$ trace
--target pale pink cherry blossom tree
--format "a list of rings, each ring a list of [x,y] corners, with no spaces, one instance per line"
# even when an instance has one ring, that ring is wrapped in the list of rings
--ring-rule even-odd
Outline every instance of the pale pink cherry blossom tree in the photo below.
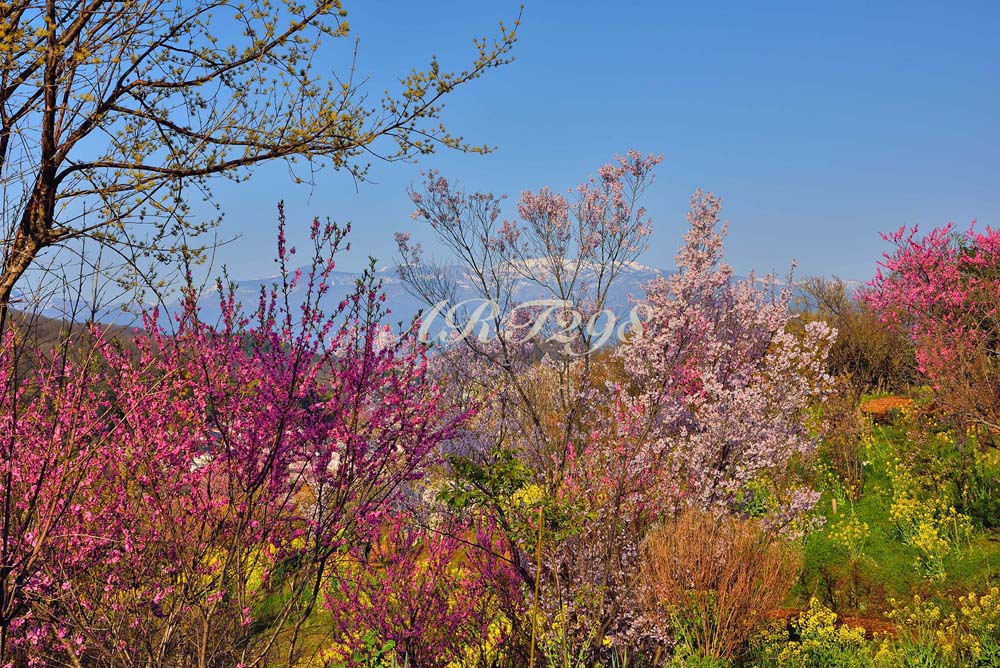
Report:
[[[631,151],[599,169],[597,176],[577,187],[569,198],[545,188],[536,193],[524,191],[518,203],[516,220],[502,217],[503,198],[486,193],[467,194],[436,173],[428,173],[423,191],[410,193],[416,208],[414,217],[429,224],[438,242],[451,253],[444,262],[429,261],[407,234],[397,235],[402,260],[400,272],[405,285],[431,308],[442,301],[453,303],[471,296],[488,301],[494,306],[484,315],[494,337],[465,336],[439,358],[440,372],[460,388],[457,399],[478,404],[477,427],[468,434],[466,454],[474,454],[478,464],[488,467],[506,459],[509,451],[530,468],[529,481],[551,492],[559,487],[572,441],[579,439],[601,402],[600,391],[589,382],[596,328],[587,329],[588,322],[607,307],[610,290],[624,268],[645,250],[652,226],[639,200],[653,179],[652,170],[663,158]],[[519,303],[519,293],[527,286],[561,306],[526,308]],[[523,545],[517,544],[518,568],[527,583],[534,582]],[[512,510],[496,507],[501,525],[510,528],[524,520],[505,516]]]
[[[640,545],[649,530],[685,505],[744,515],[761,488],[769,489],[766,516],[760,519],[773,531],[800,529],[809,524],[804,515],[819,496],[800,483],[791,484],[793,463],[810,458],[817,442],[808,430],[807,410],[828,388],[824,361],[835,334],[821,322],[800,328],[788,306],[788,290],[777,290],[773,278],[736,280],[731,267],[722,261],[725,228],[720,228],[718,198],[698,192],[693,198],[688,230],[676,257],[677,272],[646,285],[644,324],[613,351],[622,371],[610,400],[614,416],[571,449],[570,465],[557,494],[559,506],[578,530],[547,547],[546,562],[554,584],[547,602],[550,617],[564,629],[571,619],[578,627],[559,638],[566,658],[584,642],[598,648],[607,636],[633,647],[651,639],[636,611],[636,571]]]
[[[726,226],[719,223],[720,199],[698,191],[692,199],[689,228],[676,258],[678,272],[647,285],[648,319],[643,328],[616,351],[637,388],[636,397],[650,422],[650,446],[668,461],[681,502],[701,508],[719,508],[740,513],[751,483],[768,479],[783,521],[807,508],[816,498],[815,493],[778,484],[791,460],[812,454],[817,442],[807,429],[807,409],[828,390],[830,379],[825,371],[825,360],[836,334],[823,322],[811,322],[796,331],[794,314],[789,307],[789,288],[777,289],[775,277],[735,279],[732,267],[722,260]]]
[[[425,260],[419,244],[411,244],[408,235],[398,235],[402,278],[407,287],[430,306],[445,300],[458,301],[460,281],[476,296],[496,305],[486,313],[494,336],[488,342],[468,335],[458,342],[468,360],[484,366],[482,390],[493,391],[499,373],[512,397],[490,403],[501,407],[527,437],[520,445],[544,469],[555,452],[562,461],[569,434],[577,429],[588,402],[579,389],[593,359],[594,332],[586,327],[589,320],[606,308],[610,289],[625,266],[644,252],[652,226],[638,200],[652,180],[652,170],[662,159],[632,151],[599,169],[598,176],[577,187],[572,200],[546,189],[521,193],[516,221],[501,216],[502,197],[481,193],[465,194],[435,172],[428,173],[424,191],[410,193],[417,208],[414,216],[430,224],[437,240],[453,254],[444,263]],[[556,432],[548,431],[522,376],[539,359],[554,372],[560,413],[566,418]],[[529,284],[559,307],[519,308],[518,294]],[[558,484],[558,469],[547,472],[547,484]],[[479,374],[467,374],[468,382],[478,384]],[[548,318],[543,324],[537,320],[539,314]]]

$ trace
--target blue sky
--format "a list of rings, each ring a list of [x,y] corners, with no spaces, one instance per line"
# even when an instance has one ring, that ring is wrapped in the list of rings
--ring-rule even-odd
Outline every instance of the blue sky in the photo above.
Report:
[[[291,226],[290,237],[301,242],[308,222],[316,215],[354,223],[353,252],[339,266],[358,269],[369,254],[391,261],[394,231],[411,231],[415,238],[430,238],[411,216],[405,187],[418,181],[421,169],[434,168],[472,189],[512,194],[549,185],[561,191],[575,185],[613,155],[632,147],[665,156],[645,203],[656,225],[646,264],[668,268],[682,234],[689,195],[698,187],[720,194],[731,225],[726,257],[738,270],[783,271],[796,258],[799,275],[822,274],[867,280],[884,247],[877,232],[915,223],[927,228],[948,222],[1000,225],[1000,54],[1000,2],[941,3],[665,2],[600,3],[526,0],[515,62],[451,94],[443,119],[450,129],[471,141],[499,146],[487,157],[442,152],[414,164],[373,164],[370,182],[356,186],[347,173],[325,172],[314,192],[291,184],[285,167],[277,165],[260,169],[247,184],[217,184],[216,199],[227,214],[220,234],[241,237],[218,252],[235,277],[261,276],[271,269],[274,203],[285,198]],[[433,3],[344,0],[354,34],[359,40],[359,71],[369,76],[368,91],[376,98],[399,76],[437,54],[445,68],[462,68],[472,59],[472,37],[494,32],[497,20],[513,21],[519,3],[437,0]],[[343,72],[342,49],[328,52],[325,67]]]

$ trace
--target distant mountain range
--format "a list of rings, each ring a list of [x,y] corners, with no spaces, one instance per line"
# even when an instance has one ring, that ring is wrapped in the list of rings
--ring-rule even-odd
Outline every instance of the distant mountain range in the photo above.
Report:
[[[653,279],[672,272],[634,263],[623,268],[608,296],[607,307],[622,318],[631,307],[631,298],[641,298],[644,293],[643,287]],[[386,306],[391,311],[387,321],[408,323],[422,310],[427,312],[427,305],[406,290],[394,265],[377,269],[376,275],[382,283],[382,289],[386,296]],[[276,276],[235,280],[236,297],[248,311],[255,309],[262,288],[269,288],[277,280]],[[334,271],[330,277],[329,303],[332,309],[342,298],[351,294],[362,273],[356,272]],[[206,292],[199,301],[202,317],[210,323],[221,316],[218,295],[214,287]],[[544,289],[523,279],[518,285],[515,296],[518,302],[551,297]],[[129,324],[135,317],[121,311],[121,304],[106,305],[99,317],[102,321],[117,324]],[[478,297],[468,277],[456,270],[454,274],[458,279],[459,299],[470,299]],[[54,318],[64,318],[67,310],[63,304],[52,303],[42,310],[42,315]],[[305,298],[306,287],[300,284],[291,295],[291,307],[297,310]],[[166,303],[167,315],[180,309],[180,302],[176,299]],[[845,281],[849,291],[853,292],[862,284],[857,281]]]

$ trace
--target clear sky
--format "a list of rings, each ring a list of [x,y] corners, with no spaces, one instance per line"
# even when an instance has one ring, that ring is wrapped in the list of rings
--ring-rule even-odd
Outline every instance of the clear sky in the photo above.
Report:
[[[411,218],[406,186],[418,182],[421,169],[435,168],[469,188],[511,194],[548,185],[565,191],[615,154],[632,147],[666,157],[645,202],[656,225],[646,264],[668,268],[682,233],[689,195],[698,187],[720,194],[731,226],[726,255],[737,270],[785,271],[794,257],[799,275],[822,274],[867,280],[884,247],[877,233],[915,222],[926,228],[948,222],[1000,225],[1000,3],[994,2],[616,2],[526,0],[515,62],[450,95],[444,117],[448,128],[473,142],[497,145],[498,151],[485,157],[442,152],[414,164],[374,164],[370,182],[356,186],[347,173],[325,172],[314,192],[292,185],[284,166],[261,168],[247,184],[218,184],[216,196],[226,214],[221,234],[242,236],[218,254],[237,278],[268,274],[273,253],[273,204],[285,198],[295,241],[315,214],[354,223],[353,252],[339,267],[358,269],[368,254],[391,261],[394,231],[411,231],[416,239],[429,237]],[[400,75],[437,54],[445,68],[461,68],[472,60],[472,36],[494,33],[497,20],[513,21],[518,2],[344,0],[354,34],[360,39],[358,64],[375,98]],[[342,72],[344,63],[333,50],[327,67]]]

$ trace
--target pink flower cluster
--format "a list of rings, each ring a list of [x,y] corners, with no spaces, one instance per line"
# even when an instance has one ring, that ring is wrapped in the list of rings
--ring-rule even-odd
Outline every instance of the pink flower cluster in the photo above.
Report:
[[[859,295],[880,314],[885,322],[907,327],[917,347],[916,352],[920,371],[934,381],[955,372],[961,351],[985,345],[995,350],[1000,318],[1000,230],[988,227],[982,232],[976,231],[974,221],[965,232],[957,233],[952,224],[936,228],[923,237],[918,237],[918,227],[903,228],[882,237],[894,245],[894,250],[885,254],[874,278]]]

